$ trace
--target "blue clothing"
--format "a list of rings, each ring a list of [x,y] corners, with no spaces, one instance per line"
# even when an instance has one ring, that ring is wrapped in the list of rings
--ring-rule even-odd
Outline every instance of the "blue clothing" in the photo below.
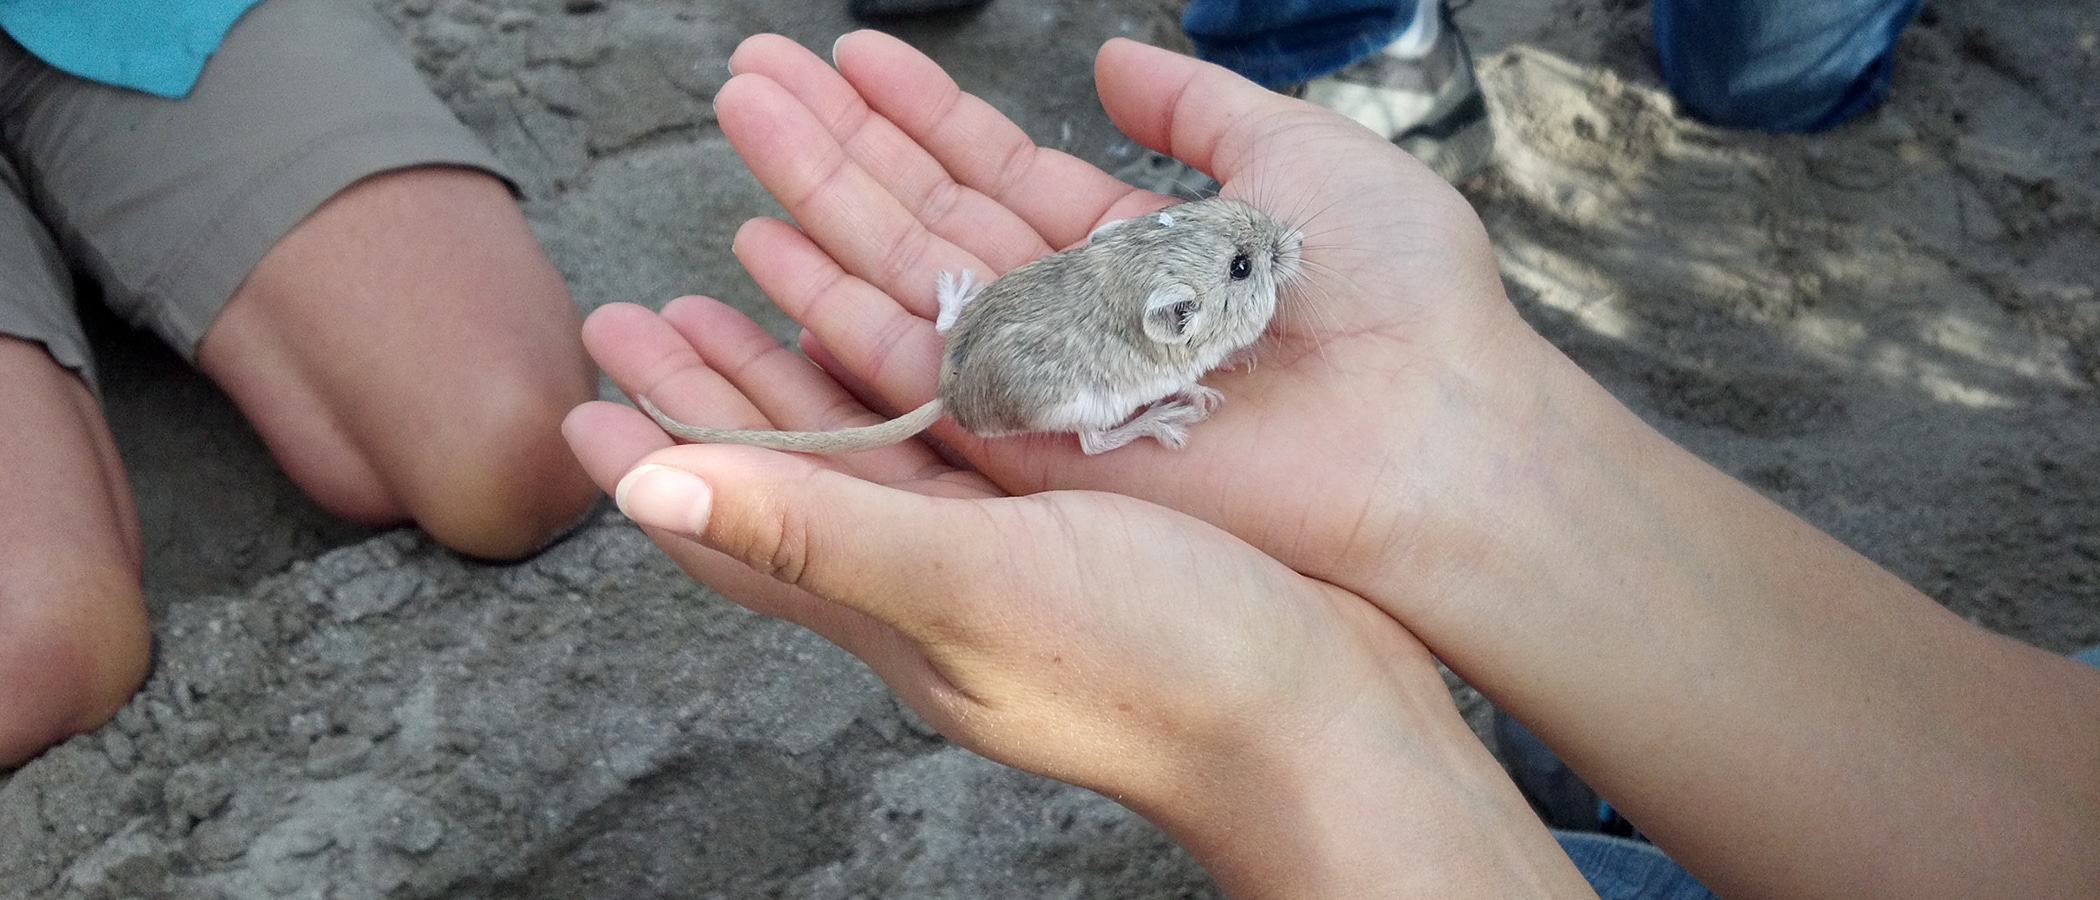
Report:
[[[237,20],[260,0],[0,0],[0,28],[26,49],[55,68],[80,77],[171,98],[185,97],[200,75],[208,59]]]
[[[2085,648],[2072,655],[2073,659],[2091,666],[2100,667],[2100,645]]]
[[[1184,10],[1182,25],[1200,58],[1222,65],[1266,87],[1277,88],[1322,76],[1369,57],[1398,38],[1412,23],[1417,0],[1193,0]]]
[[[1554,836],[1602,900],[1718,900],[1717,896],[1654,845],[1640,841],[1588,832],[1555,831]]]
[[[1658,0],[1653,7],[1655,42],[1664,79],[1685,109],[1695,116],[1718,125],[1790,132],[1812,132],[1828,129],[1878,104],[1889,90],[1897,38],[1919,10],[1921,0],[1791,0],[1768,2],[1753,0]]]
[[[1919,8],[1921,0],[1654,0],[1652,11],[1657,53],[1665,81],[1690,115],[1723,126],[1779,131],[1815,131],[1832,127],[1877,104],[1889,89],[1895,42]],[[1265,86],[1276,87],[1326,75],[1373,54],[1399,36],[1412,20],[1416,0],[1192,0],[1184,11],[1183,25],[1200,57],[1225,66]]]

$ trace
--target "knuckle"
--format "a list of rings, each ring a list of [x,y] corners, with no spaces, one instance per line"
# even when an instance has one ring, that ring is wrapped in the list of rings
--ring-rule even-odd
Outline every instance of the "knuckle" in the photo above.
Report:
[[[920,261],[926,257],[933,234],[921,225],[907,229],[890,242],[882,253],[879,265],[884,284],[905,284],[910,272],[915,271]]]
[[[808,561],[811,545],[807,524],[792,504],[780,502],[777,497],[758,500],[757,515],[738,519],[749,524],[724,535],[717,548],[756,572],[800,588],[809,568]]]

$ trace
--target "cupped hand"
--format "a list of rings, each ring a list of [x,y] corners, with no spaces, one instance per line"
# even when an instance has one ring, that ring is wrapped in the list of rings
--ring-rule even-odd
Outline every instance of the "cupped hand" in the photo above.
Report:
[[[1396,703],[1449,704],[1428,652],[1390,619],[1352,595],[1300,575],[1212,525],[1140,500],[1100,492],[1066,491],[1011,498],[981,476],[949,466],[919,441],[836,461],[732,446],[674,445],[631,408],[596,402],[575,410],[564,430],[586,467],[690,574],[759,611],[802,623],[861,657],[937,729],[993,759],[1102,791],[1169,821],[1222,784],[1302,784],[1275,769],[1333,764],[1310,751],[1390,724]],[[640,371],[666,368],[685,396],[706,398],[736,423],[818,428],[858,408],[825,374],[719,303],[690,297],[669,306],[662,321],[633,306],[594,317],[585,338],[595,352],[635,356]],[[657,331],[666,320],[691,340]]]
[[[1486,479],[1480,447],[1502,438],[1483,431],[1508,420],[1482,414],[1493,404],[1521,408],[1527,399],[1507,376],[1537,368],[1538,343],[1505,300],[1479,220],[1460,196],[1413,159],[1344,118],[1266,91],[1215,67],[1125,40],[1104,47],[1096,70],[1107,110],[1132,137],[1219,176],[1225,194],[1250,200],[1305,231],[1305,280],[1290,292],[1251,366],[1207,378],[1227,396],[1223,410],[1193,429],[1189,446],[1177,453],[1146,442],[1087,458],[1068,434],[980,440],[945,422],[934,432],[1003,492],[1022,494],[1057,488],[1104,489],[1146,498],[1220,525],[1299,570],[1375,598],[1395,581],[1391,560],[1421,556],[1421,543],[1445,524],[1442,500]],[[803,347],[868,405],[888,415],[911,408],[935,391],[941,342],[931,326],[937,273],[965,269],[993,275],[1083,239],[1097,225],[1166,205],[1170,198],[1129,188],[1078,158],[1034,146],[1017,126],[951,81],[932,61],[886,35],[849,34],[836,45],[837,70],[783,37],[757,36],[740,47],[716,106],[724,132],[796,221],[755,220],[739,233],[736,252],[764,289],[807,329]],[[683,419],[734,424],[713,396],[685,392],[678,370],[636,368],[600,353],[599,361],[629,393],[644,393]]]
[[[1417,164],[1357,127],[1182,58],[1119,41],[1102,51],[1103,98],[1133,136],[1225,177],[1226,188],[1305,228],[1309,275],[1250,370],[1213,376],[1229,399],[1178,454],[1147,442],[1086,458],[1069,435],[979,440],[943,422],[935,433],[959,458],[921,440],[832,460],[721,446],[677,446],[636,411],[608,403],[578,408],[565,430],[586,467],[687,571],[754,609],[804,624],[860,656],[942,731],[995,759],[1106,792],[1166,826],[1238,894],[1333,896],[1416,883],[1445,896],[1455,870],[1492,897],[1542,891],[1504,889],[1511,873],[1565,882],[1573,870],[1459,718],[1423,644],[1359,595],[1388,584],[1376,562],[1413,553],[1431,492],[1457,490],[1442,476],[1474,458],[1471,414],[1502,397],[1493,374],[1523,365],[1525,329],[1504,301],[1478,224],[1459,197]],[[1096,225],[1165,205],[1168,198],[1131,190],[1077,159],[1031,146],[1016,126],[956,88],[931,62],[883,36],[862,33],[839,44],[840,73],[781,38],[754,38],[740,50],[717,106],[724,130],[797,222],[753,221],[735,249],[764,289],[807,327],[803,359],[718,302],[681,298],[657,314],[625,304],[600,309],[586,324],[586,345],[621,388],[697,425],[815,430],[863,424],[920,404],[934,392],[941,342],[932,327],[936,273],[967,268],[993,275],[1080,240]]]

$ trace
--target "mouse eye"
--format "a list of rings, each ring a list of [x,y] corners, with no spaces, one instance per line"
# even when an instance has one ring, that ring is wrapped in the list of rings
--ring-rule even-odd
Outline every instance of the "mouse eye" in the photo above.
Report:
[[[1242,253],[1234,256],[1229,265],[1229,275],[1234,280],[1243,280],[1250,276],[1252,272],[1251,260],[1247,254]]]

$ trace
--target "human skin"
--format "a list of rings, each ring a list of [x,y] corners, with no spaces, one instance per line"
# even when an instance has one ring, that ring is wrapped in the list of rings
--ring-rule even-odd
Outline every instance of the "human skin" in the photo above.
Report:
[[[1194,853],[1232,896],[1317,898],[1419,895],[1454,897],[1594,896],[1458,713],[1425,648],[1389,618],[1359,598],[1298,574],[1209,525],[1125,496],[1076,490],[1007,498],[980,475],[951,466],[922,441],[822,461],[734,446],[678,446],[628,408],[595,402],[573,412],[565,430],[589,470],[687,571],[753,609],[804,624],[863,658],[942,733],[997,760],[1098,790],[1154,820]],[[705,395],[722,421],[796,426],[831,422],[857,405],[838,385],[731,308],[697,296],[673,302],[662,320],[636,306],[609,307],[589,320],[585,339],[610,366],[679,370],[686,400]]]
[[[1134,139],[1187,161],[1280,216],[1310,210],[1304,314],[1282,316],[1256,367],[1210,379],[1229,399],[1179,453],[1142,445],[1090,460],[1057,437],[981,440],[948,428],[935,433],[999,491],[1108,490],[1159,503],[1221,528],[1298,572],[1367,600],[1548,742],[1650,837],[1724,896],[2048,896],[2078,894],[2100,879],[2100,672],[1978,629],[1651,430],[1524,325],[1502,293],[1484,232],[1464,200],[1408,158],[1339,118],[1260,90],[1219,69],[1120,40],[1105,46],[1096,70],[1106,110]],[[755,38],[740,50],[716,107],[725,131],[800,227],[756,221],[739,234],[737,252],[762,287],[809,330],[803,347],[855,395],[882,412],[908,408],[932,393],[939,345],[930,325],[934,273],[968,266],[995,273],[1080,239],[1091,227],[1169,202],[1125,187],[1081,162],[1041,148],[915,53],[882,35],[855,34],[835,47],[836,70],[781,39]],[[659,322],[626,310],[600,314],[636,351],[586,340],[615,380],[683,417],[759,426],[791,412],[779,388],[735,371],[675,309]],[[831,427],[872,417],[845,393],[777,427]],[[736,467],[706,471],[718,491]]]
[[[515,558],[533,552],[582,517],[596,493],[558,434],[565,412],[594,394],[572,300],[502,183],[487,173],[445,166],[383,172],[344,188],[272,246],[201,340],[197,365],[231,395],[293,480],[330,512],[372,527],[415,522],[449,547],[480,558]],[[141,537],[127,479],[99,405],[81,378],[32,342],[0,337],[0,508],[8,511],[0,525],[0,770],[19,764],[58,739],[99,726],[126,703],[147,672],[151,635],[140,585]]]
[[[363,524],[384,527],[413,521],[447,546],[481,558],[510,559],[532,554],[579,519],[591,501],[593,489],[559,439],[558,426],[567,409],[594,395],[593,377],[575,331],[578,318],[572,298],[502,182],[483,171],[433,166],[383,172],[342,189],[270,248],[199,343],[196,364],[233,397],[288,474],[330,512]]]
[[[74,374],[55,363],[40,344],[0,336],[0,408],[8,416],[0,431],[0,508],[8,512],[0,518],[0,772],[12,767],[64,737],[100,725],[120,708],[146,674],[151,635],[139,582],[142,555],[136,515],[117,451],[92,392]]]
[[[589,470],[687,571],[755,610],[802,623],[861,657],[928,721],[962,745],[1009,764],[1101,791],[1153,820],[1191,850],[1233,896],[1330,898],[1397,894],[1475,897],[1594,896],[1459,714],[1427,650],[1387,616],[1355,596],[1297,573],[1215,527],[1135,498],[1086,490],[1007,497],[980,475],[949,465],[918,439],[847,457],[805,457],[730,445],[677,445],[630,408],[597,402],[574,411],[565,429]],[[658,331],[659,318],[635,306],[592,317],[585,338],[603,357],[737,374],[714,382],[721,410],[793,428],[855,406],[839,385],[730,308],[704,298],[682,298],[665,311],[680,333]]]

